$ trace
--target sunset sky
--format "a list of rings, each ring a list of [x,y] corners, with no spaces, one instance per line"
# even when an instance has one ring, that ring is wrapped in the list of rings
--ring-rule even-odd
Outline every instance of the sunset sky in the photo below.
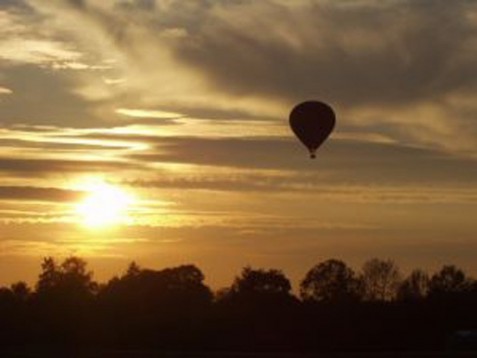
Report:
[[[296,284],[315,263],[331,257],[342,259],[356,269],[370,257],[393,258],[405,272],[414,266],[432,270],[451,262],[477,275],[477,230],[477,1],[467,0],[194,0],[0,0],[0,286],[22,279],[34,283],[42,257],[84,256],[101,282],[124,270],[133,259],[143,267],[158,268],[188,263],[199,265],[213,288],[228,285],[244,265],[282,269]],[[334,132],[312,160],[288,127],[288,115],[295,104],[308,99],[324,100],[334,108],[338,121]]]

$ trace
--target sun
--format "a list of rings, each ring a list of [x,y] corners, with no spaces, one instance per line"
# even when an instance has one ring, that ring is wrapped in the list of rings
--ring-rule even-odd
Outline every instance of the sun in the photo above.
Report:
[[[119,187],[105,183],[95,183],[88,186],[87,190],[88,194],[84,200],[77,205],[76,211],[79,216],[82,223],[86,226],[92,228],[100,228],[123,224],[128,221],[128,210],[132,204],[133,200],[132,196]]]

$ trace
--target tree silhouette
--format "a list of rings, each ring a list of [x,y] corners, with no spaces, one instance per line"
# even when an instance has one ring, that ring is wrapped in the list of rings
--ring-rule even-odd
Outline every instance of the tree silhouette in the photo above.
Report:
[[[192,264],[158,270],[145,269],[132,262],[124,273],[101,285],[96,283],[84,260],[76,257],[69,257],[59,263],[54,258],[45,258],[33,292],[24,281],[0,289],[0,352],[11,347],[34,350],[38,347],[45,351],[61,349],[96,348],[105,349],[152,349],[158,351],[305,351],[343,350],[356,351],[383,350],[439,350],[447,348],[447,341],[455,347],[476,347],[470,332],[477,329],[477,283],[460,269],[452,265],[445,266],[429,278],[423,270],[414,270],[401,282],[398,268],[393,261],[374,259],[365,262],[359,279],[344,262],[334,259],[323,261],[309,270],[300,285],[301,301],[292,294],[290,281],[281,270],[244,268],[229,286],[218,292],[214,300],[201,270]],[[462,331],[471,339],[459,340],[453,332]]]
[[[399,269],[395,263],[391,260],[383,260],[374,258],[365,262],[362,268],[360,279],[362,287],[364,299],[371,301],[389,301],[395,298],[400,281],[400,276]]]
[[[460,269],[453,265],[446,265],[441,268],[441,270],[433,275],[430,280],[429,285],[429,296],[434,297],[454,296],[463,293],[470,291],[472,287],[472,280]]]
[[[409,301],[418,300],[422,300],[427,297],[429,290],[429,282],[430,280],[428,274],[422,270],[418,269],[414,269],[409,275],[401,284],[398,289],[397,298],[400,300]]]
[[[30,299],[32,292],[30,288],[25,282],[21,281],[18,282],[13,284],[12,284],[10,288],[13,295],[16,299],[22,302],[26,302]]]
[[[137,305],[139,309],[152,308],[160,308],[160,304],[170,303],[172,308],[182,304],[197,306],[198,305],[208,305],[212,300],[212,294],[210,290],[204,283],[204,275],[195,265],[185,265],[174,268],[170,268],[159,271],[145,269],[143,270],[133,264],[129,266],[126,274],[120,278],[115,278],[106,285],[101,294],[103,298],[108,299],[117,300],[121,302],[125,305]],[[163,309],[171,310],[171,307],[163,306]]]
[[[139,265],[135,262],[133,262],[135,261],[131,262],[127,269],[125,276],[132,277],[134,277],[140,274],[141,273],[141,269]]]
[[[221,290],[217,299],[217,311],[221,321],[229,322],[225,331],[216,332],[225,342],[235,336],[242,341],[244,347],[279,347],[286,346],[293,335],[289,332],[296,328],[290,324],[298,300],[291,293],[291,283],[282,271],[273,269],[254,269],[250,267],[245,267],[229,289]],[[226,337],[222,336],[226,332]]]
[[[358,299],[358,281],[352,269],[347,266],[344,262],[334,259],[330,259],[315,266],[307,273],[300,285],[300,295],[303,300],[311,300],[319,302],[336,303],[340,303],[352,301]]]
[[[60,270],[53,257],[48,257],[43,259],[41,266],[42,271],[41,271],[36,287],[36,291],[39,293],[47,291],[56,286],[57,286],[60,280]]]
[[[204,315],[208,312],[213,298],[211,291],[204,283],[204,275],[195,265],[184,265],[159,271],[146,269],[141,269],[133,262],[129,267],[125,275],[113,279],[104,287],[99,296],[100,305],[106,317],[106,321],[113,323],[113,326],[107,326],[104,330],[118,333],[113,339],[119,341],[128,341],[141,346],[157,346],[168,347],[177,339],[188,341],[198,339],[196,335],[202,332],[198,329],[192,333],[192,327],[202,324]],[[182,331],[181,335],[176,334],[177,331]]]
[[[92,272],[88,271],[86,261],[77,257],[68,257],[59,265],[52,257],[44,259],[33,299],[34,321],[38,323],[36,329],[38,338],[42,343],[47,342],[58,346],[76,344],[90,339],[94,334],[94,320],[95,316],[90,313],[94,311],[95,295],[98,289],[98,284],[92,280]]]
[[[53,258],[49,257],[50,258],[45,258],[42,264],[42,268],[37,285],[37,292],[39,295],[46,294],[50,294],[54,292],[63,293],[68,293],[72,296],[80,297],[84,298],[89,297],[94,294],[97,288],[97,283],[92,280],[92,272],[86,270],[87,264],[83,259],[76,257],[70,257],[65,259],[61,265],[58,265]]]
[[[260,269],[253,269],[250,267],[245,267],[242,271],[241,276],[236,277],[231,289],[232,292],[238,294],[256,294],[279,295],[289,295],[291,288],[291,283],[281,271],[272,269],[268,270]]]

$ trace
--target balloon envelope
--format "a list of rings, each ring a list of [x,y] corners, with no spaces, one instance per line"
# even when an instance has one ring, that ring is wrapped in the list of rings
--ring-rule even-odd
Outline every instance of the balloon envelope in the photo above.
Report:
[[[301,142],[308,148],[311,158],[315,158],[315,152],[318,149],[331,133],[335,125],[335,113],[329,105],[318,101],[307,101],[295,106],[290,114],[289,120],[291,129]]]

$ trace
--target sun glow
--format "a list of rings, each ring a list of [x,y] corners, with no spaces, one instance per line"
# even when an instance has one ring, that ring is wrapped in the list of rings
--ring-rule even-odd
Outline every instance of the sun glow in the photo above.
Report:
[[[88,186],[87,190],[89,193],[83,201],[77,205],[76,210],[83,224],[88,227],[95,228],[99,228],[112,226],[126,223],[129,221],[128,212],[133,202],[133,197],[120,188],[106,183],[96,183]]]

